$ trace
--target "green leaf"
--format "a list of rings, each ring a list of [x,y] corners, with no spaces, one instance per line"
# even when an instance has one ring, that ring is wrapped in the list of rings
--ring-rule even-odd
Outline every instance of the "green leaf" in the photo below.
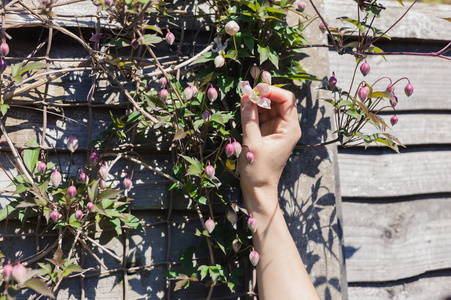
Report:
[[[209,266],[205,265],[202,265],[198,267],[198,271],[200,271],[201,275],[201,280],[203,280],[207,275],[209,270]]]
[[[162,40],[163,39],[155,34],[145,34],[147,35],[143,35],[144,40],[142,44],[149,45],[153,45],[161,42]]]
[[[70,216],[69,223],[72,227],[76,229],[80,229],[81,228],[80,224],[76,218],[75,219],[75,214],[73,214]]]
[[[0,221],[4,220],[6,217],[16,209],[16,206],[20,203],[17,201],[12,201],[7,206],[0,210]]]
[[[253,55],[254,53],[254,38],[250,32],[244,32],[246,33],[242,33],[242,35],[241,35],[245,45],[251,52]],[[241,54],[240,55],[241,57]]]
[[[269,56],[270,61],[271,61],[276,68],[279,69],[279,57],[277,53],[274,49],[270,49]]]
[[[111,220],[110,218],[110,223],[112,223],[117,234],[117,235],[121,235],[122,231],[121,228],[120,219],[116,218],[112,218]],[[112,210],[108,210],[106,211],[110,211]]]
[[[7,112],[10,107],[9,105],[5,104],[4,104],[0,106],[1,113],[4,115],[6,115]]]
[[[32,278],[24,283],[24,286],[32,289],[38,293],[51,298],[53,299],[54,297],[53,293],[51,291],[44,282],[38,279],[34,278]]]
[[[39,68],[43,68],[46,67],[46,64],[42,63],[32,63],[28,64],[22,68],[21,69],[19,73],[19,75],[31,70]]]
[[[202,63],[214,60],[218,54],[216,53],[210,52],[208,52],[206,53],[198,58],[198,59],[191,64],[192,65],[200,63]]]
[[[11,65],[11,76],[14,77],[18,76],[21,68],[22,67],[22,63],[17,63],[19,64],[15,64]]]
[[[178,276],[179,274],[180,276],[180,272],[172,270],[167,270],[163,272],[164,275],[169,278],[174,278]]]
[[[266,61],[269,57],[270,51],[269,46],[263,47],[258,44],[258,51],[260,55],[260,65],[262,65],[264,61]]]
[[[225,96],[231,89],[234,85],[235,81],[235,78],[233,77],[223,75],[219,75],[221,76],[218,76],[218,86],[220,91],[221,97],[222,100]]]
[[[186,161],[190,163],[188,170],[186,174],[187,175],[193,175],[198,176],[202,173],[203,169],[201,162],[195,158],[192,158],[187,156],[181,155]]]
[[[107,189],[103,191],[98,195],[97,200],[112,199],[116,198],[117,196],[121,194],[121,191],[116,189]],[[109,206],[106,206],[104,203],[105,207],[107,207]]]
[[[238,62],[239,63],[240,63],[238,59],[238,52],[235,50],[229,50],[225,56],[226,57],[231,58],[233,60]]]
[[[30,149],[25,149],[24,152],[24,161],[25,165],[29,171],[33,171],[37,162],[39,154],[39,148],[34,148]],[[35,137],[31,142],[26,145],[29,147],[35,147],[39,146],[37,142]]]
[[[117,39],[113,39],[106,44],[104,45],[107,46],[113,46],[118,48],[125,47],[129,46],[130,44],[129,40],[128,40],[124,38],[119,38]]]
[[[122,219],[122,220],[124,223],[125,224],[132,228],[141,230],[143,229],[141,224],[138,218],[130,214],[124,213],[123,215],[129,220],[126,220]]]

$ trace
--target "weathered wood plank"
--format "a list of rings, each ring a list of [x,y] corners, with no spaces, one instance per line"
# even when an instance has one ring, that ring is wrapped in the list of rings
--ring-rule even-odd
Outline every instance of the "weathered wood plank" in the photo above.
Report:
[[[353,150],[340,149],[338,157],[340,179],[342,195],[344,197],[357,197],[362,198],[381,197],[400,196],[446,192],[451,192],[451,187],[449,183],[449,171],[451,168],[451,150],[445,149],[441,151],[431,149],[420,151],[416,151],[402,150],[401,154],[394,153],[391,149]]]
[[[439,198],[415,199],[411,201],[388,203],[365,203],[343,202],[344,236],[348,282],[376,282],[397,280],[414,276],[430,271],[451,268],[451,258],[448,253],[451,246],[451,237],[449,233],[451,229],[451,221],[449,217],[451,213],[451,198]]]

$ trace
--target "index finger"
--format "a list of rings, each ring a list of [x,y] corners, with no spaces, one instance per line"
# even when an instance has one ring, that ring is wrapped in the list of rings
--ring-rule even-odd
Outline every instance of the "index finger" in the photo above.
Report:
[[[297,120],[297,109],[296,104],[295,97],[293,93],[287,90],[277,87],[269,86],[269,93],[263,96],[270,99],[270,100],[279,104],[280,116],[286,120],[289,119],[292,119],[295,115]]]

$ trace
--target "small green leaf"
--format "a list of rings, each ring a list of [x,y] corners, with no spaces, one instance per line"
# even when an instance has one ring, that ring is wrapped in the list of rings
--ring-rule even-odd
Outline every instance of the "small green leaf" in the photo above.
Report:
[[[36,147],[39,146],[37,142],[35,137],[31,142],[26,145],[29,147],[35,147],[37,148],[26,149],[24,151],[24,161],[25,165],[29,171],[33,171],[37,162],[39,154],[39,148]]]
[[[145,34],[147,35],[143,35],[144,40],[142,44],[149,45],[153,45],[161,42],[162,40],[163,39],[155,34]]]
[[[7,112],[10,107],[9,105],[5,104],[4,104],[0,106],[1,113],[4,115],[6,115]]]
[[[279,57],[277,53],[274,49],[270,49],[269,56],[270,61],[271,61],[276,68],[279,69]]]
[[[192,158],[187,156],[181,155],[186,161],[190,163],[190,165],[186,174],[187,175],[193,175],[197,176],[202,173],[203,170],[201,162],[195,158]]]
[[[269,46],[263,47],[258,44],[258,51],[260,54],[260,65],[262,65],[264,61],[265,61],[269,58],[270,52]]]

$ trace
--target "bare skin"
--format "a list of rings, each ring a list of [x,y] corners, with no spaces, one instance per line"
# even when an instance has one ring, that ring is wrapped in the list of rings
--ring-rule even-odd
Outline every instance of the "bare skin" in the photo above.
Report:
[[[260,255],[260,260],[257,266],[257,276],[259,295],[259,299],[282,299],[286,300],[295,299],[320,299],[310,279],[287,226],[278,203],[278,183],[284,167],[294,147],[301,135],[294,95],[289,91],[275,87],[270,87],[270,92],[265,97],[270,99],[272,108],[268,110],[259,108],[245,96],[241,99],[241,108],[243,132],[243,145],[247,145],[253,153],[255,158],[253,163],[249,165],[242,154],[240,157],[239,168],[241,184],[245,205],[249,211],[259,224],[257,230],[253,235],[254,248]]]

